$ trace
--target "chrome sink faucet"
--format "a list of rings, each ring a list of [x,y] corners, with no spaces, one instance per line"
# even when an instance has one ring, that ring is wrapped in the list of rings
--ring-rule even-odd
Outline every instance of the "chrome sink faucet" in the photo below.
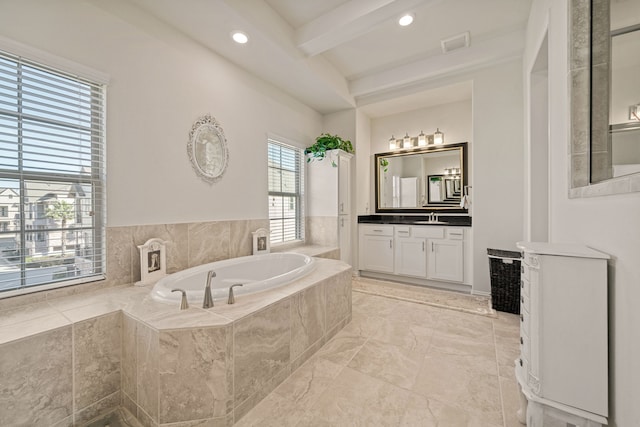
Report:
[[[208,272],[207,277],[205,288],[204,299],[203,304],[203,308],[210,308],[214,306],[214,304],[211,292],[211,282],[214,277],[216,277],[216,272],[212,270]]]

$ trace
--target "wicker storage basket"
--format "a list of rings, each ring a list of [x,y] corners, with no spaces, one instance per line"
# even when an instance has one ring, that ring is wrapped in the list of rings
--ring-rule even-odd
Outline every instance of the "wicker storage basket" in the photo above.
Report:
[[[520,279],[521,257],[520,252],[492,249],[487,249],[490,270],[492,307],[496,310],[516,314],[520,314]]]

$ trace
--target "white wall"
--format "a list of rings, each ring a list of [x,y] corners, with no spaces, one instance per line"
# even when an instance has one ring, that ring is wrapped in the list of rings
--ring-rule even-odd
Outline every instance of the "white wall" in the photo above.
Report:
[[[267,218],[266,133],[271,132],[299,142],[301,146],[310,145],[321,130],[322,118],[319,114],[211,52],[196,44],[122,0],[92,3],[76,0],[10,0],[2,2],[0,9],[0,35],[92,68],[109,75],[107,134],[107,225],[115,226],[212,220]],[[186,149],[189,132],[194,121],[208,112],[220,122],[227,138],[229,147],[229,166],[220,182],[210,185],[199,179],[190,165]]]
[[[575,199],[568,199],[569,104],[567,81],[568,61],[567,38],[568,6],[566,1],[548,0],[534,0],[529,22],[525,55],[525,71],[530,68],[537,52],[538,45],[548,26],[549,56],[549,111],[550,163],[550,241],[555,242],[572,242],[585,244],[612,256],[609,266],[610,348],[610,427],[640,426],[640,357],[640,342],[639,338],[640,322],[640,311],[637,306],[640,299],[640,244],[640,222],[637,217],[640,210],[640,193],[634,193],[610,196]]]
[[[371,124],[371,154],[389,151],[388,142],[392,135],[398,139],[404,137],[406,132],[414,138],[422,131],[426,134],[433,134],[438,127],[444,134],[446,143],[471,142],[472,134],[472,123],[471,100],[468,100],[415,110],[372,119]]]
[[[473,170],[473,187],[471,191],[473,208],[474,264],[473,291],[477,293],[490,293],[490,282],[487,248],[517,250],[515,243],[523,238],[523,213],[524,199],[522,190],[524,183],[523,163],[524,149],[522,60],[518,59],[510,62],[476,72],[473,81],[473,150],[472,158]]]

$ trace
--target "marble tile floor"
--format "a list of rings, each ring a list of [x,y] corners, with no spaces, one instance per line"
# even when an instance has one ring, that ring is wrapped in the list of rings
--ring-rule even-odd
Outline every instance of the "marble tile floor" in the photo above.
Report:
[[[514,376],[514,361],[518,354],[519,323],[516,315],[498,312],[492,317],[375,295],[353,290],[353,320],[349,324],[235,425],[239,427],[254,426],[358,426],[521,427],[516,418],[518,403],[517,385]]]

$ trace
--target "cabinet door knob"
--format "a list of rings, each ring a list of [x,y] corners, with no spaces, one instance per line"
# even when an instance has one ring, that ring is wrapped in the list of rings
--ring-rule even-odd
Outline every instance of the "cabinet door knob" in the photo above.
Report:
[[[523,339],[524,338],[520,337],[520,344],[523,345]]]
[[[520,319],[522,323],[524,320],[523,314],[520,314]]]
[[[522,359],[519,359],[519,363],[521,367],[523,366],[523,362]]]
[[[524,273],[524,267],[525,266],[521,265],[521,273]]]
[[[523,290],[524,286],[524,282],[525,281],[521,280],[521,287]]]

